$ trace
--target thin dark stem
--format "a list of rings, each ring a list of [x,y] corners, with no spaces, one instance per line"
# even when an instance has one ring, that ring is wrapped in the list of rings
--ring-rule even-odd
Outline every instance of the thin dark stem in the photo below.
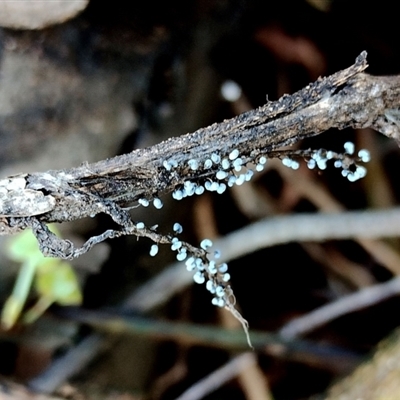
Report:
[[[353,312],[358,311],[377,304],[399,294],[400,292],[400,278],[396,277],[387,282],[368,287],[334,301],[316,309],[300,317],[294,319],[283,326],[279,331],[282,336],[288,339],[305,335],[332,321],[333,320]]]
[[[81,309],[60,309],[59,314],[69,319],[89,325],[101,331],[116,334],[144,335],[156,339],[168,340],[170,339],[192,345],[214,346],[220,348],[235,350],[248,350],[248,345],[246,337],[242,330],[228,330],[211,326],[180,322],[163,321],[140,317],[126,317],[99,311],[92,311]],[[359,360],[358,356],[339,347],[327,345],[320,345],[300,339],[288,340],[277,335],[259,331],[251,331],[251,341],[256,350],[285,359],[324,365],[324,368],[338,368],[343,372],[343,368],[352,368]]]

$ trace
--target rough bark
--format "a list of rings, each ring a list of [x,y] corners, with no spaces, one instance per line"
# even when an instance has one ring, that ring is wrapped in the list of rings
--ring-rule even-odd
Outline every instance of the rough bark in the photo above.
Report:
[[[360,128],[371,127],[396,140],[400,140],[400,120],[399,116],[400,92],[400,76],[376,77],[362,73],[367,68],[366,51],[356,59],[355,64],[326,78],[321,78],[292,95],[285,95],[276,102],[268,102],[262,107],[180,137],[172,138],[149,148],[139,149],[127,154],[91,164],[85,163],[79,167],[67,170],[55,170],[42,173],[28,173],[0,180],[0,234],[11,234],[31,226],[38,239],[43,252],[49,255],[70,258],[80,255],[101,240],[126,234],[149,237],[157,242],[169,242],[162,235],[158,235],[154,229],[137,229],[124,208],[132,206],[140,199],[152,200],[179,187],[188,181],[201,185],[215,178],[220,166],[214,163],[210,168],[204,168],[204,162],[214,153],[226,158],[232,150],[237,149],[244,163],[255,163],[262,154],[268,157],[280,156],[279,150],[304,138],[319,134],[331,128],[343,129],[347,127]],[[46,229],[45,223],[69,221],[95,215],[102,212],[108,214],[123,228],[118,231],[110,230],[99,236],[91,239],[83,249],[76,251],[70,242],[57,240]],[[190,168],[189,160],[196,160],[200,166],[195,169]],[[165,163],[175,164],[170,168],[166,168]]]

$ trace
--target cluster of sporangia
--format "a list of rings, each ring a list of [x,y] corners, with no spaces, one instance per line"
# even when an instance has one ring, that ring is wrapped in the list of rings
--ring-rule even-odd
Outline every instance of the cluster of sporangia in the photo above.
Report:
[[[198,170],[210,172],[202,183],[188,180],[172,192],[172,196],[176,201],[195,195],[200,195],[206,191],[216,192],[221,195],[228,187],[235,185],[241,185],[246,181],[250,181],[255,171],[259,172],[263,170],[267,161],[267,156],[259,155],[249,162],[249,157],[241,157],[238,149],[234,149],[226,156],[214,153],[204,160],[189,159],[187,168],[194,172]],[[220,252],[215,250],[213,260],[208,260],[206,256],[200,257],[190,254],[184,243],[175,236],[182,232],[182,226],[176,222],[173,227],[175,235],[171,237],[171,249],[177,252],[177,261],[185,261],[187,271],[194,272],[193,281],[199,284],[206,283],[206,288],[213,295],[212,304],[221,307],[227,306],[232,310],[232,299],[234,299],[229,283],[230,277],[227,264],[216,262],[220,256]],[[327,168],[328,161],[332,160],[334,167],[342,169],[341,174],[352,182],[364,177],[366,173],[366,168],[356,163],[370,161],[370,155],[368,150],[362,149],[355,155],[355,145],[351,142],[345,142],[344,147],[344,153],[339,153],[322,149],[316,150],[299,150],[291,152],[278,152],[274,157],[279,157],[284,165],[296,170],[301,165],[292,157],[303,158],[306,162],[309,169],[317,168],[323,170]],[[172,171],[179,166],[175,159],[170,159],[163,162],[163,167],[167,171]],[[213,245],[210,239],[204,239],[200,244],[201,249],[207,254],[207,250]],[[159,198],[153,198],[153,206],[159,210],[163,205]],[[149,255],[154,256],[158,253],[158,244],[152,244]],[[146,207],[149,205],[149,200],[143,198],[138,200],[138,203]],[[145,226],[143,222],[138,222],[135,227],[142,230]]]

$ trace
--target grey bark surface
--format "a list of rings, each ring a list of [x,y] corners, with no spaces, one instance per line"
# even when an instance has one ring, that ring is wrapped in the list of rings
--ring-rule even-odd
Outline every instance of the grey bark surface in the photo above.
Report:
[[[366,51],[356,58],[355,64],[326,78],[321,78],[292,95],[285,95],[276,102],[268,102],[263,106],[235,117],[182,136],[169,139],[154,146],[91,164],[84,163],[79,167],[66,170],[52,170],[42,173],[28,173],[0,180],[0,235],[9,234],[31,227],[38,239],[41,249],[45,254],[66,258],[73,258],[87,251],[95,244],[105,239],[128,234],[148,237],[159,243],[168,243],[169,239],[150,228],[137,229],[126,209],[135,205],[138,199],[144,198],[151,200],[172,191],[187,181],[202,184],[214,176],[220,167],[203,168],[204,162],[213,153],[217,153],[222,157],[227,156],[234,149],[238,149],[244,163],[256,162],[261,155],[269,157],[281,157],[280,149],[293,144],[304,138],[319,134],[331,128],[343,129],[347,127],[360,128],[372,127],[390,138],[399,140],[400,119],[398,119],[400,99],[400,77],[373,77],[362,72],[367,68]],[[71,242],[58,240],[46,227],[45,223],[70,221],[93,216],[99,213],[107,213],[120,226],[122,230],[109,230],[97,237],[91,238],[82,249],[74,249]],[[192,171],[187,162],[192,159],[196,159],[200,165],[198,169]],[[173,159],[177,166],[168,170],[163,165]],[[201,256],[193,246],[190,251]]]

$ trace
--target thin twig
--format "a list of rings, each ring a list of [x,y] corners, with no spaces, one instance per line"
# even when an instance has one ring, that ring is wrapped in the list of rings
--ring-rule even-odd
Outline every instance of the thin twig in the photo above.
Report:
[[[400,277],[397,277],[387,282],[362,289],[355,293],[348,295],[330,303],[318,308],[303,316],[292,320],[281,328],[279,332],[282,336],[288,339],[298,337],[306,334],[318,328],[339,317],[365,308],[376,304],[389,298],[400,294]]]
[[[258,364],[255,354],[247,353],[252,360],[252,363],[237,374],[237,379],[247,400],[272,400],[267,378]],[[198,237],[209,237],[213,239],[218,235],[218,228],[216,222],[215,213],[210,200],[210,196],[202,196],[197,202],[195,209],[194,223]],[[226,313],[224,310],[218,309],[218,318],[221,326],[228,329],[236,329],[240,328],[240,322],[229,313]],[[240,310],[240,304],[236,303],[237,306]],[[221,386],[225,383],[221,381]]]
[[[239,374],[254,365],[256,361],[253,353],[244,353],[233,358],[227,363],[202,379],[198,381],[179,396],[175,400],[199,400],[218,389],[226,383],[235,378]]]
[[[226,262],[264,248],[280,244],[297,241],[313,241],[318,242],[336,239],[348,239],[356,237],[367,239],[400,236],[400,208],[394,208],[389,210],[352,211],[339,213],[304,214],[266,218],[245,227],[215,241],[214,248],[221,250],[221,261]],[[131,309],[139,309],[144,312],[166,302],[172,295],[183,289],[193,282],[192,276],[185,271],[185,266],[180,263],[175,263],[137,290],[126,302],[126,306]]]
[[[26,387],[21,385],[14,382],[8,382],[2,377],[0,385],[0,400],[65,400],[65,397],[61,396],[52,396],[44,394],[40,394],[30,391]],[[85,400],[83,396],[82,395],[82,400]]]
[[[100,331],[116,334],[142,335],[156,339],[171,340],[189,345],[200,345],[238,351],[248,350],[248,345],[246,337],[242,329],[225,329],[212,326],[181,322],[155,320],[150,318],[119,316],[116,312],[95,311],[69,308],[71,309],[59,309],[58,314],[63,317],[86,324]],[[318,344],[301,339],[287,340],[279,335],[261,331],[251,331],[251,337],[252,343],[255,349],[278,358],[308,363],[337,371],[353,367],[360,357],[352,352],[336,346]]]
[[[297,191],[315,205],[320,211],[328,213],[344,211],[344,207],[318,183],[303,177],[299,174],[295,174],[280,163],[274,163],[274,165],[279,171],[286,181],[290,184],[291,188]],[[358,236],[353,238],[356,241],[376,260],[394,274],[400,274],[400,255],[390,246],[384,242]]]
[[[66,382],[71,375],[83,369],[105,346],[106,342],[105,338],[100,334],[93,334],[82,340],[77,346],[76,346],[66,353],[65,357],[61,357],[52,363],[50,368],[46,370],[37,377],[32,379],[28,383],[28,387],[41,393],[52,393],[65,382]]]

